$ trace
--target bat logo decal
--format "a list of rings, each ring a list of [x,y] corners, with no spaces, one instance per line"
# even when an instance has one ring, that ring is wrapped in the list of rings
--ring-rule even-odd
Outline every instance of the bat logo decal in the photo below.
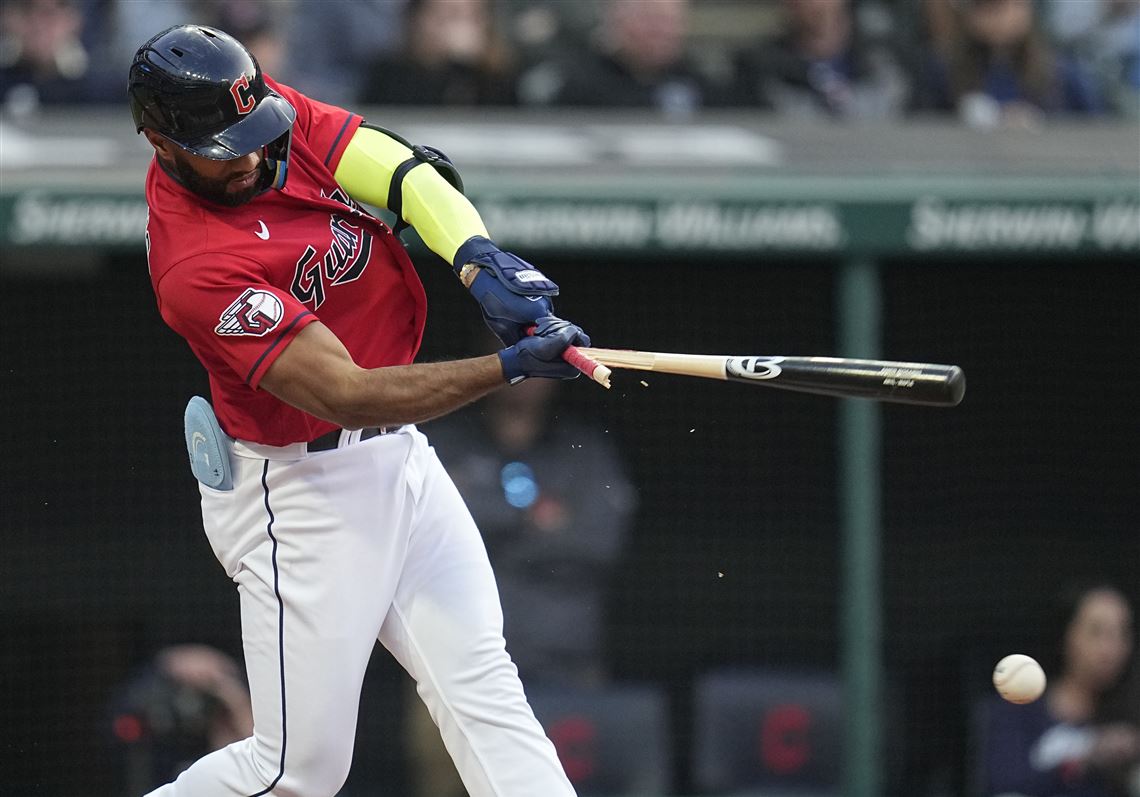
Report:
[[[779,363],[783,361],[784,357],[729,357],[725,363],[726,372],[733,377],[752,380],[766,380],[773,379],[779,376],[782,370]]]

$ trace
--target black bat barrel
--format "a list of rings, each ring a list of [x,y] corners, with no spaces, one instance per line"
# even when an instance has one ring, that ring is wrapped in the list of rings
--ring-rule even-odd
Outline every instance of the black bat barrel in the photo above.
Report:
[[[956,406],[965,394],[965,375],[960,367],[953,365],[822,357],[732,357],[726,362],[726,373],[729,380],[749,383],[764,382],[767,386],[789,390],[845,397],[866,398],[881,401],[936,406]]]

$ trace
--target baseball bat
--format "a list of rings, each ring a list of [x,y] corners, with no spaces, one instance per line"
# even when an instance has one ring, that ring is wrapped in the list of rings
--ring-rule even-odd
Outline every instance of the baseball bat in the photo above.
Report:
[[[607,389],[611,387],[610,377],[612,372],[610,368],[585,354],[581,348],[571,345],[563,352],[562,357],[565,361],[593,380]]]
[[[611,387],[610,377],[612,373],[611,369],[599,362],[583,354],[581,348],[571,345],[564,350],[561,356],[563,360],[594,381],[607,389]],[[537,329],[534,325],[527,329],[527,335],[533,335]]]
[[[664,353],[580,347],[578,353],[605,366],[709,378],[766,386],[795,391],[842,397],[865,398],[879,401],[934,406],[955,406],[962,400],[965,390],[965,374],[957,365],[824,357],[772,356],[736,356]]]

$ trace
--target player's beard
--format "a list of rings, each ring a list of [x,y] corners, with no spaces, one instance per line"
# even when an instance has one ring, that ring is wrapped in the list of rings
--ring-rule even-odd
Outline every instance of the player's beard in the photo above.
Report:
[[[228,187],[234,178],[233,174],[221,179],[210,179],[202,177],[189,164],[176,155],[173,160],[173,171],[175,176],[185,187],[204,199],[229,207],[237,207],[248,202],[264,190],[272,179],[267,160],[262,158],[257,167],[260,176],[251,186],[236,192],[228,192]]]

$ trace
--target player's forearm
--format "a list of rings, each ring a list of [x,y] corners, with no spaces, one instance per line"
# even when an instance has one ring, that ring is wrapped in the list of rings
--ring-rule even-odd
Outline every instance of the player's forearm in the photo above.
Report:
[[[429,164],[422,163],[408,171],[400,185],[403,219],[414,227],[426,245],[447,262],[451,263],[460,245],[474,236],[490,237],[474,206]],[[362,126],[356,132],[344,153],[335,173],[337,181],[355,200],[388,210],[388,196],[394,171],[402,163],[412,157],[411,149],[378,130]]]
[[[344,345],[329,328],[318,321],[310,322],[286,345],[256,385],[281,400],[309,414],[348,429],[418,423],[451,412],[508,383],[532,376],[565,379],[577,377],[577,371],[560,357],[567,347],[583,339],[582,329],[560,318],[542,318],[534,333],[499,353],[465,360],[364,369],[356,364]]]
[[[464,360],[367,369],[357,365],[341,341],[319,321],[305,327],[286,347],[268,369],[257,386],[298,409],[342,427],[351,429],[421,422],[457,409],[506,383],[502,363],[497,354]]]
[[[391,426],[423,422],[454,411],[506,384],[498,355],[490,355],[473,359],[367,369],[351,366],[328,374],[286,379],[270,370],[262,381],[262,387],[282,400],[314,416],[348,429]]]
[[[403,216],[415,229],[427,246],[451,265],[460,246],[472,237],[490,237],[488,232],[478,212],[466,197],[450,185],[432,168],[418,167],[405,178],[403,189],[404,203]]]
[[[450,413],[505,385],[502,366],[496,354],[472,359],[391,367],[359,371],[348,381],[342,394],[335,399],[335,416],[326,419],[350,429],[377,426],[390,426],[422,422]]]

